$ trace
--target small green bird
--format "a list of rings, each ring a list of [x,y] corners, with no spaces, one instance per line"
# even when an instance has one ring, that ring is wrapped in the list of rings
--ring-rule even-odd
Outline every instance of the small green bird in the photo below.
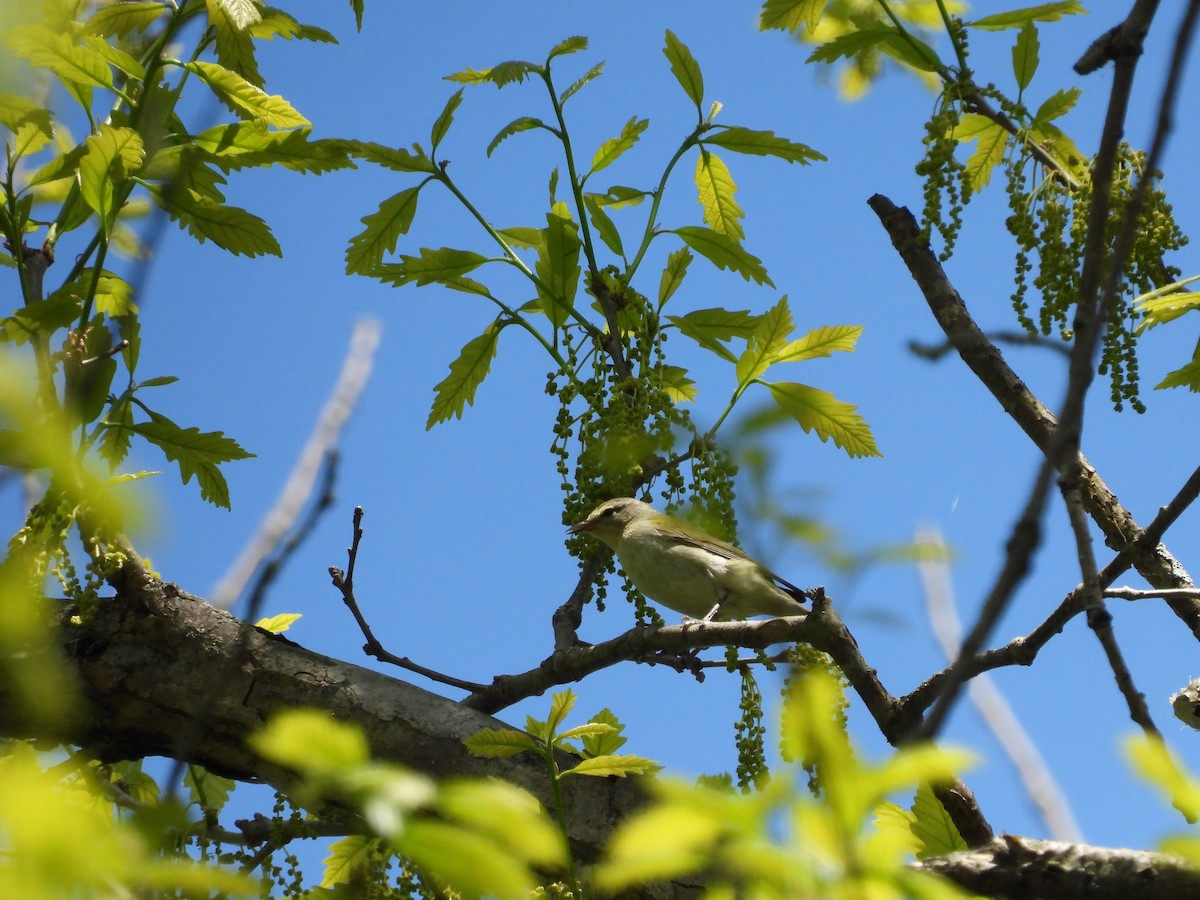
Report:
[[[788,616],[809,612],[800,602],[807,598],[804,591],[787,582],[737,548],[681,520],[661,512],[636,498],[620,497],[601,504],[585,520],[568,528],[571,534],[589,533],[613,548],[626,575],[645,596],[692,619],[711,620],[742,619],[759,615]]]

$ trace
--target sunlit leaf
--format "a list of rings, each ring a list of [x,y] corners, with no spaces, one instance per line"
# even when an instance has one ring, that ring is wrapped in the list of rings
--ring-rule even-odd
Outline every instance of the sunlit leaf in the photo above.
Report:
[[[747,280],[773,287],[774,286],[760,260],[748,252],[732,239],[702,226],[684,226],[673,230],[689,247],[702,255],[719,268],[732,270]]]
[[[828,4],[828,0],[766,0],[759,14],[759,30],[779,29],[794,33],[804,25],[811,34],[817,28],[823,12]]]
[[[1012,51],[1013,71],[1019,91],[1024,91],[1031,81],[1038,67],[1040,45],[1037,29],[1032,23],[1026,23],[1020,30]]]
[[[337,721],[330,712],[311,709],[291,709],[276,713],[264,728],[249,738],[248,743],[255,752],[276,764],[307,774],[324,774],[351,771],[367,762],[370,756],[367,743],[360,727]]]
[[[560,201],[554,205],[554,209],[547,214],[547,226],[543,231],[543,245],[538,248],[538,258],[535,268],[541,283],[539,290],[543,310],[556,327],[565,323],[573,307],[581,272],[579,260],[581,244],[578,234],[578,225],[572,220],[565,204]]]
[[[227,482],[219,469],[219,463],[250,458],[255,455],[244,450],[232,439],[219,432],[201,432],[196,428],[182,428],[163,415],[151,411],[151,421],[122,426],[159,447],[168,460],[178,463],[182,480],[186,486],[195,475],[200,487],[202,499],[221,507],[229,508],[230,502]]]
[[[1034,115],[1034,123],[1040,125],[1050,122],[1064,115],[1072,109],[1082,94],[1081,88],[1071,88],[1057,91],[1044,101]]]
[[[465,740],[464,744],[472,755],[487,758],[506,758],[527,750],[537,750],[537,745],[534,740],[528,733],[511,729],[500,729],[484,728]]]
[[[827,157],[804,144],[791,141],[776,135],[773,131],[765,130],[760,131],[739,127],[728,127],[713,132],[705,136],[704,142],[722,147],[731,151],[746,154],[769,156],[806,165],[814,161],[824,161]]]
[[[447,133],[452,123],[454,113],[461,103],[464,89],[459,88],[448,100],[441,113],[435,121],[431,131],[431,153],[436,153],[437,148]]]
[[[360,219],[366,228],[350,240],[346,253],[346,274],[371,275],[382,262],[383,255],[395,251],[399,236],[408,232],[415,215],[420,187],[413,187],[397,193],[382,202],[378,210]]]
[[[215,35],[217,57],[220,65],[243,78],[253,85],[261,87],[264,79],[258,69],[253,43],[247,26],[258,20],[258,10],[250,0],[205,0],[209,22]]]
[[[668,316],[668,321],[679,328],[681,332],[705,348],[733,363],[737,358],[722,342],[737,338],[749,339],[758,324],[758,317],[744,310],[727,310],[722,307],[695,311],[682,316]]]
[[[328,849],[328,854],[323,861],[324,865],[320,887],[326,889],[349,882],[355,873],[364,869],[377,856],[380,839],[363,835],[350,835],[331,844]]]
[[[428,285],[459,276],[471,271],[488,261],[487,257],[475,252],[442,247],[438,249],[421,248],[417,257],[402,255],[398,264],[382,264],[372,273],[377,277],[396,286],[412,283],[418,286]]]
[[[80,194],[88,205],[97,213],[107,229],[111,227],[117,212],[118,193],[133,172],[141,166],[144,154],[141,136],[131,128],[116,128],[101,122],[97,132],[86,140],[87,151],[79,162]]]
[[[1080,0],[1064,0],[1064,2],[1052,2],[994,14],[966,23],[972,27],[984,30],[999,30],[1022,27],[1026,24],[1039,21],[1046,22],[1058,21],[1065,15],[1085,14],[1086,10]]]
[[[599,777],[606,777],[610,776],[623,777],[633,774],[643,774],[655,768],[656,764],[651,760],[639,756],[627,755],[603,755],[584,760],[570,769],[564,771],[563,775],[587,775]]]
[[[491,83],[500,88],[513,83],[521,83],[528,75],[539,74],[543,71],[541,66],[530,62],[520,61],[508,61],[483,70],[468,69],[446,76],[445,80],[467,84],[476,84]]]
[[[281,96],[268,94],[233,70],[207,61],[197,60],[184,65],[204,81],[231,111],[249,119],[253,119],[278,128],[289,128],[312,125],[309,121],[301,115]]]
[[[302,618],[302,614],[298,613],[282,613],[273,616],[260,619],[255,623],[255,626],[276,634],[282,633],[288,630],[292,624]]]
[[[703,220],[715,231],[739,242],[744,236],[744,230],[740,220],[744,216],[744,212],[734,198],[737,187],[727,167],[721,159],[703,148],[698,156],[695,177],[698,193],[698,199],[703,209]]]
[[[152,195],[168,214],[199,241],[211,240],[220,247],[234,254],[254,257],[263,254],[282,256],[282,250],[265,222],[247,211],[219,203],[208,197],[200,196],[188,189],[177,188],[168,192],[158,189],[152,189]]]
[[[559,104],[561,106],[576,93],[593,80],[602,74],[604,67],[604,62],[600,62],[595,65],[582,76],[562,92],[559,97]]]
[[[621,133],[618,137],[607,140],[598,148],[593,158],[591,168],[592,174],[614,163],[623,153],[632,148],[649,124],[647,119],[639,119],[635,116],[630,119],[623,128]]]
[[[453,417],[461,419],[466,406],[473,405],[476,390],[490,371],[490,363],[495,356],[500,329],[492,325],[482,334],[474,338],[464,346],[457,359],[450,364],[450,374],[435,387],[435,397],[426,424],[427,430],[437,424]]]
[[[823,442],[831,438],[836,446],[844,450],[852,457],[881,456],[869,427],[857,413],[854,405],[837,400],[832,394],[802,384],[778,382],[767,384],[776,402],[796,420],[805,432],[815,432]]]
[[[401,148],[393,148],[373,142],[351,142],[349,145],[350,153],[395,171],[437,173],[437,168],[420,147],[415,144],[412,151]]]
[[[537,128],[542,128],[557,133],[541,120],[533,117],[522,116],[509,123],[500,130],[488,145],[486,155],[490,157],[496,148],[505,140],[512,135]]]
[[[584,194],[584,202],[591,222],[596,232],[607,247],[617,256],[624,257],[623,246],[619,231],[596,198],[596,194]]]
[[[665,34],[664,54],[669,61],[671,70],[682,88],[695,105],[699,113],[702,105],[704,90],[703,79],[699,65],[686,46],[668,29]]]

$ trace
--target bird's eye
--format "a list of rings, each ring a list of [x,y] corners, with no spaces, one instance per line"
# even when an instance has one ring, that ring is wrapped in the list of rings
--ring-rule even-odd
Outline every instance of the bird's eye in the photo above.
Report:
[[[613,516],[615,513],[615,509],[611,507],[604,509],[601,513],[601,517],[605,518]]]

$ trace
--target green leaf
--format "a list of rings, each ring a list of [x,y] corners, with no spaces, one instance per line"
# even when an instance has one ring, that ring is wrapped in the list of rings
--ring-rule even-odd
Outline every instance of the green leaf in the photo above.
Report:
[[[484,728],[465,740],[464,743],[470,753],[474,756],[486,758],[507,758],[527,750],[537,751],[537,744],[530,734],[512,729],[502,729]]]
[[[116,204],[118,191],[128,179],[129,175],[141,167],[144,155],[143,143],[140,135],[131,128],[116,128],[101,122],[96,133],[86,140],[87,150],[79,163],[80,194],[91,209],[98,214],[106,232],[110,231],[118,210]]]
[[[128,53],[110,44],[102,37],[98,35],[87,35],[82,38],[82,43],[99,53],[106,61],[134,79],[141,80],[145,78],[146,73],[144,67]]]
[[[427,430],[451,417],[461,419],[466,406],[473,405],[476,390],[489,373],[491,360],[495,357],[500,328],[492,325],[482,334],[471,340],[464,346],[457,359],[450,364],[450,374],[435,387],[435,397],[426,425]]]
[[[208,18],[216,39],[216,53],[220,65],[243,78],[254,86],[261,87],[264,82],[257,65],[253,43],[247,27],[258,20],[258,9],[248,0],[205,0]]]
[[[702,148],[697,160],[695,179],[698,191],[698,199],[703,209],[703,218],[712,230],[739,242],[745,235],[740,219],[745,215],[734,197],[737,187],[727,167],[719,157]]]
[[[759,15],[759,28],[764,31],[774,29],[785,30],[793,34],[805,25],[810,33],[815,32],[829,0],[765,0]]]
[[[101,428],[97,447],[102,458],[114,468],[122,463],[127,455],[131,445],[132,433],[129,426],[133,426],[132,405],[128,399],[122,397],[110,406]]]
[[[442,247],[436,250],[421,248],[417,257],[401,256],[399,264],[385,264],[378,267],[373,274],[383,280],[398,286],[411,283],[421,287],[465,274],[488,261],[487,257],[475,252]]]
[[[980,114],[967,114],[962,117],[951,136],[959,142],[978,141],[977,147],[965,164],[973,192],[977,192],[987,184],[995,167],[1002,161],[1009,136],[1008,132],[998,124]]]
[[[745,310],[729,310],[722,308],[712,308],[690,312],[683,316],[667,316],[668,321],[679,329],[681,333],[695,341],[701,346],[731,362],[737,362],[734,354],[721,343],[736,338],[750,339],[759,323],[759,317]]]
[[[937,54],[930,45],[916,37],[910,32],[906,34],[897,32],[885,39],[880,48],[896,60],[920,71],[935,73],[945,70]]]
[[[271,131],[259,120],[221,125],[211,128],[192,138],[194,144],[214,158],[214,162],[225,172],[251,167],[281,165],[290,170],[305,173],[318,173],[354,167],[350,154],[351,146],[349,142],[334,139],[310,140],[311,128],[301,128],[283,131]]]
[[[1043,125],[1064,115],[1072,109],[1083,92],[1078,87],[1057,91],[1043,102],[1035,114],[1033,120],[1035,125]]]
[[[458,823],[489,837],[508,849],[514,857],[552,869],[559,868],[565,863],[565,844],[561,833],[534,796],[522,788],[499,779],[459,778],[447,781],[440,787],[434,806],[442,819]]]
[[[255,752],[276,764],[303,773],[318,775],[354,772],[369,761],[369,749],[361,728],[337,721],[329,712],[311,709],[291,709],[275,714],[263,729],[250,737],[248,743]]]
[[[520,61],[508,61],[483,70],[468,69],[446,76],[445,80],[467,84],[493,83],[500,88],[512,83],[522,83],[527,76],[543,73],[543,67],[530,62]]]
[[[532,117],[522,116],[509,123],[500,130],[488,145],[486,154],[489,158],[495,149],[507,138],[517,133],[537,128],[542,128],[557,134],[556,130],[545,124],[542,120]]]
[[[0,91],[0,124],[15,132],[20,125],[32,120],[38,121],[46,131],[52,132],[52,121],[50,112],[28,98],[20,95]]]
[[[587,775],[601,777],[611,776],[625,777],[631,774],[644,774],[658,765],[651,760],[643,757],[631,755],[604,755],[583,760],[575,766],[564,771],[562,775]]]
[[[578,234],[578,226],[571,218],[566,204],[559,200],[547,215],[547,226],[543,231],[543,244],[538,249],[538,258],[535,269],[540,281],[538,292],[544,312],[556,328],[565,323],[574,304],[581,271],[579,263],[581,244]]]
[[[1013,71],[1019,91],[1024,91],[1031,81],[1039,65],[1039,55],[1040,45],[1036,26],[1028,22],[1021,27],[1012,51]]]
[[[1189,363],[1184,366],[1169,373],[1155,386],[1155,390],[1184,386],[1193,392],[1200,392],[1200,359]]]
[[[254,626],[275,634],[280,634],[288,630],[290,626],[301,618],[303,614],[295,613],[282,613],[269,617],[265,617],[258,620]]]
[[[132,289],[130,285],[114,273],[105,270],[100,273],[93,300],[96,311],[103,313],[114,319],[138,313],[138,309],[132,298]],[[91,270],[85,270],[86,277],[91,278]]]
[[[626,124],[618,137],[606,140],[598,149],[594,155],[589,174],[597,172],[613,163],[623,154],[634,146],[649,124],[647,119],[638,119],[635,115]]]
[[[702,255],[719,268],[732,270],[747,280],[751,280],[758,284],[774,286],[760,260],[748,252],[732,239],[702,226],[684,226],[673,230],[689,247]]]
[[[556,737],[556,745],[562,746],[573,740],[595,738],[615,732],[615,727],[610,724],[592,721],[581,725],[575,726],[560,733]]]
[[[552,695],[551,711],[545,724],[548,733],[555,733],[559,727],[576,704],[577,698],[572,689],[568,688]]]
[[[302,24],[290,15],[277,8],[269,8],[259,10],[261,19],[247,28],[249,33],[255,39],[272,39],[280,37],[286,40],[294,39],[333,44],[338,43],[335,37],[327,31],[315,26]]]
[[[1144,317],[1137,327],[1138,334],[1176,319],[1190,311],[1200,308],[1200,293],[1178,290],[1182,286],[1197,280],[1200,276],[1196,276],[1173,284],[1137,299],[1135,309]]]
[[[328,849],[328,854],[323,862],[324,866],[320,887],[326,889],[349,882],[354,875],[376,859],[380,842],[378,838],[361,835],[350,835],[331,844]]]
[[[702,105],[704,92],[703,79],[699,65],[686,46],[668,29],[665,34],[664,54],[667,58],[672,72],[687,95],[695,105],[699,114]]]
[[[44,300],[37,300],[15,309],[11,316],[0,319],[0,328],[4,341],[20,345],[39,333],[45,336],[70,325],[80,316],[81,302],[79,298],[70,296],[67,291],[59,291]]]
[[[859,54],[900,34],[895,28],[886,28],[878,27],[861,29],[844,34],[817,47],[807,59],[807,63],[818,62],[831,64],[844,57],[848,58]]]
[[[92,47],[75,42],[69,34],[61,33],[43,25],[27,25],[5,29],[4,40],[16,56],[27,60],[32,66],[47,69],[66,83],[88,87],[96,85],[106,88],[113,88],[112,72],[105,58]],[[83,95],[76,94],[80,99],[84,99]]]
[[[984,30],[1000,30],[1022,26],[1036,21],[1049,22],[1057,21],[1065,15],[1085,14],[1086,12],[1080,0],[1065,0],[1065,2],[1053,2],[995,14],[967,23],[972,27]]]
[[[155,199],[168,213],[174,219],[202,244],[207,239],[231,253],[253,257],[264,254],[282,256],[282,250],[265,222],[247,211],[234,207],[226,206],[186,188],[178,188],[168,192],[156,187],[150,190]]]
[[[569,37],[555,45],[550,51],[547,58],[548,62],[556,57],[570,54],[587,49],[588,45],[588,37],[578,35]]]
[[[457,894],[469,897],[527,897],[537,882],[529,868],[516,859],[509,848],[500,845],[491,839],[464,828],[438,821],[421,819],[407,823],[394,840],[396,849],[414,862],[419,869],[448,886]]]
[[[382,202],[377,211],[360,219],[366,228],[350,240],[346,253],[346,274],[371,275],[382,262],[384,253],[394,252],[400,235],[407,233],[414,219],[420,187],[418,186],[397,193]]]
[[[852,457],[881,456],[869,427],[856,412],[856,406],[838,400],[831,394],[800,383],[768,383],[769,388],[778,405],[795,418],[805,432],[815,431],[822,442],[832,438],[835,445],[844,450]]]
[[[461,103],[464,89],[460,88],[448,100],[442,112],[435,121],[431,131],[431,153],[436,153],[437,148],[451,126],[453,119],[453,114]]]
[[[421,172],[435,174],[439,171],[419,145],[413,144],[413,152],[400,148],[392,148],[373,142],[352,142],[349,146],[351,154],[383,166],[395,171],[410,172]]]
[[[679,247],[669,255],[660,280],[658,300],[658,306],[660,311],[665,304],[678,289],[686,275],[687,270],[694,257],[686,247]]]
[[[182,480],[186,486],[195,475],[203,499],[219,507],[230,508],[228,485],[218,467],[220,463],[250,458],[254,456],[243,449],[232,439],[219,432],[202,433],[195,427],[185,429],[159,413],[149,411],[151,421],[125,427],[159,447],[170,461],[178,463]]]
[[[110,36],[124,36],[136,31],[143,31],[158,18],[166,15],[169,8],[157,0],[148,0],[148,2],[125,2],[100,7],[85,24],[86,32]]]
[[[585,736],[582,741],[583,750],[586,757],[596,757],[613,753],[626,743],[626,739],[620,734],[624,731],[624,726],[610,709],[605,708],[591,718],[591,722],[611,726],[608,731],[590,736]]]
[[[591,81],[603,74],[604,63],[603,61],[595,65],[576,81],[562,92],[559,97],[559,102],[560,108],[569,99]]]
[[[515,226],[510,228],[498,229],[498,233],[507,239],[511,244],[528,249],[537,249],[544,245],[544,234],[542,229],[523,226]]]
[[[14,139],[11,144],[11,159],[15,161],[23,156],[35,154],[47,146],[53,138],[53,126],[48,114],[42,115],[47,112],[39,109],[14,128]]]
[[[597,195],[590,193],[584,195],[584,203],[591,222],[600,238],[611,251],[618,256],[624,258],[623,246],[619,232],[611,219],[604,210],[600,202],[596,199]]]
[[[809,332],[801,338],[791,342],[776,353],[774,362],[792,362],[831,356],[833,352],[852,352],[864,326],[837,325],[820,327]]]
[[[921,848],[916,854],[918,859],[940,856],[956,851],[968,849],[956,826],[928,783],[923,783],[918,787],[911,810],[914,818],[910,826],[913,835],[920,841]]]
[[[652,191],[617,185],[611,187],[603,194],[593,194],[597,202],[607,207],[618,208],[640,204],[645,197],[653,195]]]
[[[198,60],[187,63],[183,66],[198,76],[231,111],[245,118],[256,120],[278,128],[290,128],[312,125],[309,121],[301,115],[281,96],[268,94],[233,70],[207,61]]]
[[[677,404],[694,401],[698,395],[698,390],[695,386],[695,381],[688,377],[686,369],[673,365],[664,364],[656,367],[651,371],[650,377],[665,391],[671,402]]]
[[[232,779],[212,773],[199,764],[189,764],[183,784],[188,788],[191,801],[201,806],[205,811],[219,812],[224,808],[237,783]]]
[[[827,157],[804,144],[795,142],[776,136],[772,130],[753,130],[737,126],[723,128],[705,136],[704,143],[716,145],[737,153],[770,156],[804,165],[814,161],[825,161]]]
[[[778,361],[778,355],[788,344],[788,338],[795,326],[786,296],[783,296],[776,305],[756,319],[753,330],[747,341],[747,348],[737,360],[736,375],[739,385],[746,385],[762,375],[772,365]]]

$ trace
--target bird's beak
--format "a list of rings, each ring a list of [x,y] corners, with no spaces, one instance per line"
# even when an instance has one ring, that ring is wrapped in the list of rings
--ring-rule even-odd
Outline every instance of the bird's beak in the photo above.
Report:
[[[589,531],[591,530],[591,519],[589,518],[569,526],[567,529],[568,534],[574,535]]]

